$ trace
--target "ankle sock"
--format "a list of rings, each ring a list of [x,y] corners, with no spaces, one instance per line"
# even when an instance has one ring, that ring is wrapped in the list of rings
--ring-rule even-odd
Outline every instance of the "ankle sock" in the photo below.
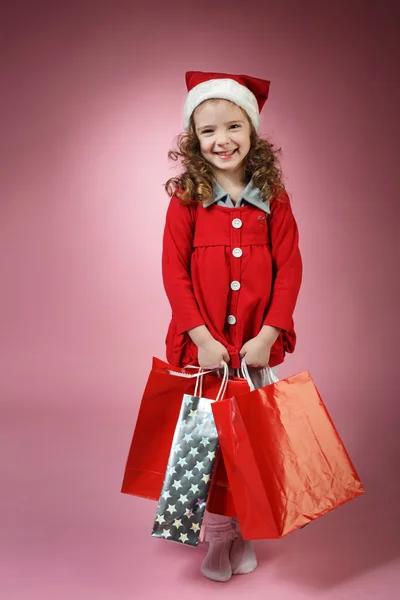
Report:
[[[226,582],[232,577],[232,569],[230,561],[230,551],[232,544],[232,540],[214,540],[210,541],[208,551],[201,568],[203,575],[215,581]]]
[[[256,556],[255,554],[253,542],[249,540],[244,540],[242,536],[239,523],[237,519],[234,519],[233,523],[235,524],[236,536],[232,544],[230,552],[230,561],[233,575],[246,574],[251,573],[258,565]]]

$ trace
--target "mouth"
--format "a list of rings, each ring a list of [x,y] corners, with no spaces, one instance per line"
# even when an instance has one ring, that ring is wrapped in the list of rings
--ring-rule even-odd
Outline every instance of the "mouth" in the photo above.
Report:
[[[216,152],[215,154],[220,157],[226,159],[231,157],[237,150],[238,149],[235,149],[230,151]]]

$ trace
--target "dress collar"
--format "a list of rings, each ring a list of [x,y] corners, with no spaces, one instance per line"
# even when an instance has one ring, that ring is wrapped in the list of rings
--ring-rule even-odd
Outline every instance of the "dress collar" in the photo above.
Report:
[[[269,202],[264,202],[260,194],[260,190],[255,185],[252,179],[251,179],[242,193],[239,201],[236,205],[236,207],[240,207],[244,201],[262,210],[268,214],[270,214],[270,209]],[[213,189],[213,196],[210,200],[203,204],[204,209],[212,205],[221,201],[226,201],[229,199],[229,204],[233,204],[228,194],[214,178]]]

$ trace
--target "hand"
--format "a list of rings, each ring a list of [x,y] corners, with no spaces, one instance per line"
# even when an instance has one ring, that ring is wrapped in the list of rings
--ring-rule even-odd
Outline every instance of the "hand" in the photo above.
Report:
[[[255,337],[244,344],[240,352],[240,356],[245,358],[247,366],[257,368],[266,368],[268,365],[270,357],[270,353],[272,345],[270,342],[267,342],[260,337]]]
[[[230,360],[229,353],[223,345],[212,337],[211,337],[198,345],[198,360],[200,367],[205,368],[213,368],[221,366],[221,361],[224,360],[227,364]]]

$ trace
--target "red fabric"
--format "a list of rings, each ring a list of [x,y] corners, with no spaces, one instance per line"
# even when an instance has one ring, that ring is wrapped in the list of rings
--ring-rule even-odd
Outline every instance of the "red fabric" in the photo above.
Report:
[[[270,81],[246,75],[235,75],[231,74],[207,72],[193,71],[187,71],[185,76],[188,92],[196,86],[206,81],[218,79],[232,79],[250,90],[256,98],[259,110],[261,111],[268,97],[270,85]]]
[[[304,371],[258,390],[214,403],[212,409],[229,482],[244,539],[265,539],[282,537],[364,493],[363,486],[308,371]],[[212,511],[211,503],[207,508]]]
[[[184,206],[176,196],[172,197],[168,208],[164,233],[162,262],[164,286],[172,309],[172,318],[166,338],[167,361],[172,365],[179,366],[197,364],[197,348],[186,332],[199,325],[206,325],[212,336],[223,344],[228,350],[233,368],[240,368],[240,351],[244,343],[258,335],[263,325],[269,325],[283,329],[272,348],[269,365],[273,367],[283,362],[286,351],[291,354],[295,348],[296,338],[293,315],[302,279],[302,262],[298,244],[298,229],[286,192],[281,200],[275,199],[271,202],[271,214],[267,215],[264,211],[251,205],[231,209],[213,204],[207,208],[196,202]],[[230,286],[232,281],[239,281],[241,285],[239,291],[231,291]],[[232,255],[232,250],[240,247],[243,253],[239,259]],[[226,318],[231,314],[237,318],[236,325],[229,325]],[[232,223],[235,218],[242,221],[241,228],[234,228]]]

